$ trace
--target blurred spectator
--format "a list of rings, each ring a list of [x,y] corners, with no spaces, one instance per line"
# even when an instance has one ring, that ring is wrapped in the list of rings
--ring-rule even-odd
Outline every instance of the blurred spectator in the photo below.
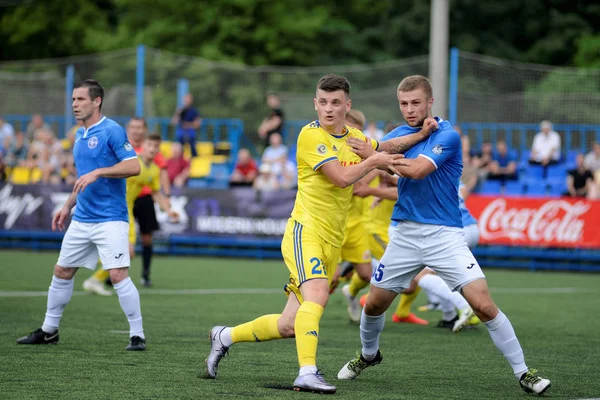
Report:
[[[384,137],[384,131],[378,128],[375,121],[369,121],[366,128],[363,132],[364,135],[372,139],[379,141]]]
[[[482,179],[486,179],[489,172],[489,168],[493,160],[493,155],[492,146],[490,142],[483,142],[480,153],[474,153],[474,154],[471,160],[473,167],[477,168],[478,176]]]
[[[578,154],[576,158],[576,169],[569,171],[567,178],[567,185],[568,191],[565,195],[576,197],[586,197],[592,188],[593,182],[593,175],[584,165],[584,154]]]
[[[14,131],[13,126],[4,120],[2,116],[0,116],[0,151],[2,154],[6,154],[11,142],[14,137]]]
[[[268,115],[263,120],[258,128],[258,134],[267,147],[270,143],[270,136],[274,133],[282,133],[284,122],[284,113],[281,107],[281,102],[279,96],[273,93],[267,94],[267,103],[269,110]]]
[[[278,180],[277,176],[273,173],[272,166],[268,163],[262,163],[259,169],[259,174],[254,181],[253,186],[256,190],[265,191],[274,191],[278,190],[280,186]]]
[[[180,188],[184,187],[188,179],[190,171],[190,163],[184,158],[182,145],[179,143],[172,143],[171,147],[172,151],[172,157],[167,160],[167,171],[169,180],[173,186]]]
[[[585,168],[589,170],[593,173],[600,170],[600,143],[594,143],[593,150],[586,155],[584,161]]]
[[[10,167],[21,166],[26,166],[27,158],[29,151],[28,143],[23,132],[18,131],[15,135],[8,148],[5,159],[6,165]]]
[[[529,162],[532,164],[540,164],[544,166],[556,163],[560,160],[561,142],[560,136],[557,132],[553,131],[553,126],[551,122],[547,121],[542,121],[540,125],[541,132],[537,133],[534,138]]]
[[[193,96],[189,93],[184,96],[183,103],[183,107],[177,109],[172,119],[172,124],[176,125],[176,140],[182,144],[182,146],[189,142],[192,157],[197,157],[196,144],[196,131],[200,128],[202,121],[199,112],[193,105]]]
[[[2,154],[0,154],[0,182],[3,182],[7,180],[6,167]]]
[[[26,134],[27,132],[27,140],[35,140],[38,132],[41,130],[44,130],[52,132],[51,126],[48,123],[44,122],[43,118],[41,114],[34,114],[30,123],[28,124]]]
[[[455,130],[461,135],[462,149],[462,153],[463,165],[472,165],[471,148],[470,141],[470,137],[467,135],[462,135],[462,132],[458,126],[455,126]]]
[[[502,140],[499,140],[496,145],[496,151],[493,155],[493,161],[490,163],[488,179],[503,180],[514,180],[518,178],[516,172],[517,163],[515,157],[509,153],[506,143]]]
[[[292,189],[297,187],[297,166],[293,161],[287,160],[282,164],[280,165],[277,172],[277,176],[279,180],[281,190],[282,189]]]
[[[282,142],[282,136],[278,133],[274,133],[270,136],[269,141],[270,145],[265,149],[262,155],[262,163],[268,163],[273,164],[280,163],[284,164],[287,159],[288,155],[288,148]]]
[[[62,182],[61,171],[63,164],[63,148],[61,143],[56,138],[51,131],[43,130],[45,131],[40,131],[40,139],[44,146],[43,163],[41,167],[42,171],[42,182],[45,183],[58,184]]]
[[[234,170],[230,179],[231,186],[252,186],[252,185],[258,174],[258,170],[257,166],[255,162],[252,158],[248,149],[243,148],[238,151],[237,161]]]

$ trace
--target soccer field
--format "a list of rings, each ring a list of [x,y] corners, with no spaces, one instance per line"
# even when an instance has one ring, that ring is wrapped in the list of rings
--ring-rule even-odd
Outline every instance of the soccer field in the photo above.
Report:
[[[17,346],[15,340],[41,326],[45,312],[46,295],[57,254],[20,251],[0,251],[0,312],[0,399],[144,399],[251,398],[270,399],[313,398],[318,395],[290,391],[298,370],[294,340],[284,340],[267,343],[245,343],[233,346],[220,365],[218,380],[199,379],[210,344],[206,333],[215,324],[235,325],[264,314],[280,312],[286,298],[281,289],[288,279],[283,262],[231,259],[155,257],[153,268],[153,289],[140,289],[148,349],[144,352],[126,352],[128,325],[115,296],[101,297],[82,293],[81,282],[92,273],[82,269],[76,277],[76,292],[66,310],[60,328],[60,344],[53,346]],[[431,326],[400,325],[392,323],[389,311],[381,342],[384,362],[368,370],[355,381],[337,381],[337,371],[360,349],[359,326],[348,321],[343,297],[338,289],[331,299],[321,323],[318,363],[328,381],[338,387],[337,397],[347,399],[502,399],[525,398],[508,364],[492,343],[484,325],[456,334]],[[600,397],[600,275],[486,270],[494,299],[511,320],[524,349],[528,365],[553,381],[547,397],[569,399]],[[441,316],[440,312],[416,313],[434,324]],[[131,274],[138,284],[140,258],[134,260]],[[421,293],[414,306],[426,303]]]

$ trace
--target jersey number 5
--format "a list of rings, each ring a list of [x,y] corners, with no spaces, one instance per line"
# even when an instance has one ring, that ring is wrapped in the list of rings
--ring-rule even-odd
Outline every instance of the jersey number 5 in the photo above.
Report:
[[[310,261],[311,265],[313,266],[312,270],[312,274],[315,275],[320,275],[324,272],[322,267],[321,262],[317,257],[313,257]]]
[[[383,264],[379,264],[377,268],[374,271],[372,275],[376,282],[381,282],[381,281],[383,277],[384,271],[383,271],[385,267]]]

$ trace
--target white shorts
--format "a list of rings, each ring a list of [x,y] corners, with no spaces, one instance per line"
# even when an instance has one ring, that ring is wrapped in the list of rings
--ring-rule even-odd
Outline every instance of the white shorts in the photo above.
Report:
[[[57,265],[67,268],[84,267],[95,271],[99,258],[104,270],[119,268],[125,268],[130,266],[129,243],[128,239],[129,223],[122,221],[113,221],[98,223],[87,223],[72,221],[64,236]]]
[[[469,249],[472,249],[477,246],[478,242],[479,242],[480,232],[477,224],[473,224],[471,225],[466,226],[462,229],[464,230],[465,238],[467,245]]]
[[[426,265],[437,273],[448,285],[453,290],[459,290],[469,282],[485,277],[477,261],[467,246],[463,229],[436,225],[423,224],[410,221],[401,221],[396,228],[378,267],[374,270],[371,282],[374,286],[399,293],[410,286],[411,281]]]

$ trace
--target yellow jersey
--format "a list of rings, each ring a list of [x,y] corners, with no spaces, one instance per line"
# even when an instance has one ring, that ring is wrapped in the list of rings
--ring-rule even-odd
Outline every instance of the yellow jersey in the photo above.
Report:
[[[329,162],[336,160],[344,167],[361,163],[361,158],[352,152],[346,141],[350,137],[355,137],[365,141],[369,140],[375,150],[379,145],[376,140],[366,138],[360,130],[344,126],[343,135],[332,135],[319,125],[317,120],[303,127],[298,137],[297,144],[298,188],[294,207],[291,217],[299,223],[312,229],[325,241],[336,247],[341,247],[346,229],[348,211],[352,197],[352,185],[345,188],[336,187],[324,174],[319,171],[320,167]]]
[[[126,196],[127,206],[130,212],[132,212],[134,203],[137,198],[144,187],[147,186],[151,188],[153,192],[160,191],[160,168],[153,162],[146,164],[141,157],[138,157],[141,169],[139,175],[127,178],[126,183]]]

